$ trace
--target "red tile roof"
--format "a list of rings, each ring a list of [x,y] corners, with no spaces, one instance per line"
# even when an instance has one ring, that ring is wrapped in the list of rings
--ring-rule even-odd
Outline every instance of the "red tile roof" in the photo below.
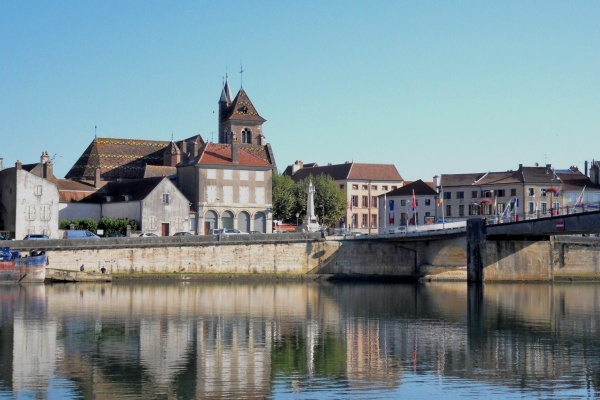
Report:
[[[238,162],[234,164],[231,156],[232,151],[231,149],[232,145],[226,144],[207,143],[202,150],[197,163],[202,164],[229,165],[259,167],[273,167],[272,163],[264,158],[268,158],[267,150],[260,146],[252,146],[238,145]]]
[[[393,164],[375,164],[353,163],[310,167],[304,166],[291,176],[294,181],[304,179],[310,175],[314,176],[321,175],[329,175],[335,180],[347,180],[366,181],[370,180],[381,181],[395,181],[399,182],[404,181]],[[291,172],[291,168],[287,167],[285,174]]]

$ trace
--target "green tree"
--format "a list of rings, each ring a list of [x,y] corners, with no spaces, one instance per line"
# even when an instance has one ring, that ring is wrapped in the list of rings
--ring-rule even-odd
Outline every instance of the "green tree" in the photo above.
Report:
[[[63,220],[59,224],[60,229],[70,229],[71,225],[74,225],[74,229],[79,230],[88,230],[92,232],[96,232],[98,226],[97,222],[90,218],[81,218],[70,221]]]
[[[306,202],[308,185],[311,179],[315,188],[315,197],[314,202],[315,208],[315,212],[319,220],[329,227],[340,220],[345,214],[347,207],[347,199],[344,191],[340,189],[331,176],[322,174],[314,177],[310,175],[297,183],[298,187],[298,192],[302,191],[304,193],[303,200],[303,213],[306,214]]]
[[[309,183],[312,180],[315,190],[315,212],[320,221],[323,222],[323,211],[325,214],[324,222],[327,227],[341,219],[347,208],[347,202],[345,194],[329,175],[310,176],[295,183],[289,176],[276,174],[273,179],[273,215],[274,219],[283,221],[289,223],[296,223],[296,213],[299,213],[299,219],[305,218],[307,210],[307,191]]]
[[[288,222],[292,220],[293,215],[295,218],[296,206],[296,202],[294,190],[295,184],[291,177],[275,173],[273,177],[273,189],[272,193],[273,213],[273,219]]]
[[[132,230],[137,229],[137,221],[124,218],[109,218],[105,217],[100,220],[98,227],[104,230],[104,234],[107,235],[111,233],[119,233],[126,234],[127,226],[130,225]]]

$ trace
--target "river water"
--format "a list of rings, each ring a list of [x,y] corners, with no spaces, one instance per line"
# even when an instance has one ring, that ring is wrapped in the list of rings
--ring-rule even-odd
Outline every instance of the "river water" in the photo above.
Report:
[[[0,399],[192,399],[215,398],[299,399],[472,398],[600,398],[600,284],[500,284],[469,286],[465,283],[396,284],[350,283],[237,283],[231,282],[129,283],[104,284],[0,285]]]

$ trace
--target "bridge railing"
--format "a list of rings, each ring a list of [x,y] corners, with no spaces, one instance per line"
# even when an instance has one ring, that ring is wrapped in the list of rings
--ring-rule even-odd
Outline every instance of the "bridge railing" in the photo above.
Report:
[[[396,226],[391,227],[381,228],[378,235],[397,234],[410,234],[422,232],[427,232],[445,230],[465,228],[466,226],[466,220],[461,221],[440,223],[424,225],[420,225]]]
[[[562,206],[558,208],[548,208],[544,210],[538,209],[532,212],[526,211],[522,211],[517,214],[513,212],[509,212],[503,215],[480,215],[478,216],[486,220],[487,225],[508,222],[513,222],[543,218],[555,216],[570,215],[588,212],[591,212],[600,210],[600,203],[596,202],[597,203],[585,203],[567,206]],[[470,217],[472,218],[479,217],[475,215]]]

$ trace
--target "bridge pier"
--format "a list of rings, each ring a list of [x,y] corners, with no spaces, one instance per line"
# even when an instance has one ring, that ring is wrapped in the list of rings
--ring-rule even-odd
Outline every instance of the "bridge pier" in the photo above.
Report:
[[[486,237],[484,220],[480,218],[472,218],[467,221],[466,235],[467,247],[467,280],[470,282],[483,282],[483,270],[484,266],[483,257],[483,247],[485,243]]]

